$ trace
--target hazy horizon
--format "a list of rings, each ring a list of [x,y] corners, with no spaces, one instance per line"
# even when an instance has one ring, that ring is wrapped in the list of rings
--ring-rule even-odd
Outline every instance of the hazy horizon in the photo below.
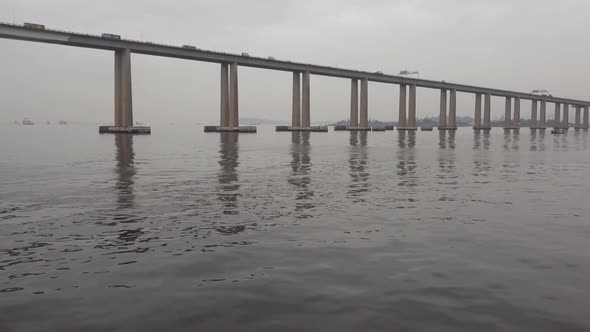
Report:
[[[153,0],[129,3],[62,0],[53,1],[27,0],[16,3],[0,0],[0,20],[7,22],[38,22],[50,28],[97,34],[104,32],[119,34],[125,38],[181,45],[190,44],[206,49],[273,57],[294,61],[395,74],[402,70],[419,70],[421,78],[529,92],[534,89],[548,89],[553,95],[577,99],[588,99],[590,47],[584,41],[590,3],[582,1],[528,1],[455,0],[442,3],[434,0],[412,1],[373,1],[369,4],[353,0],[305,1],[282,3],[270,1],[199,1],[192,3],[165,4]],[[0,66],[4,79],[1,83],[0,122],[9,122],[27,117],[50,121],[113,122],[113,52],[0,39],[0,48],[4,60]],[[219,65],[215,64],[132,54],[134,116],[137,121],[151,123],[217,123],[219,116]],[[291,73],[239,67],[240,117],[280,120],[291,119]],[[349,117],[350,80],[311,76],[311,122],[337,121]],[[399,91],[396,85],[369,83],[369,117],[389,121],[397,121]],[[438,115],[439,91],[418,88],[418,117]],[[458,93],[458,116],[472,116],[474,100],[473,95]],[[502,117],[504,110],[504,99],[494,97],[492,118]],[[521,108],[522,118],[529,118],[530,101],[523,101]],[[552,104],[548,109],[548,119],[554,114]]]

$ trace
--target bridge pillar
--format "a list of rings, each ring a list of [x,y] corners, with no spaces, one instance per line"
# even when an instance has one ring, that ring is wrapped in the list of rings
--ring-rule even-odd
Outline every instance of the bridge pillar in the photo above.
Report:
[[[580,129],[581,127],[581,107],[576,105],[575,108],[575,115],[574,128],[576,129]]]
[[[474,120],[474,124],[473,128],[476,129],[481,129],[482,125],[481,121],[482,103],[482,97],[481,93],[476,93],[475,98],[475,103]]]
[[[520,128],[520,106],[521,104],[519,96],[514,99],[514,110],[512,123],[512,127],[516,129]]]
[[[229,128],[231,123],[233,123],[233,116],[230,121],[229,102],[229,84],[228,80],[229,70],[229,65],[222,63],[221,66],[220,91],[220,127],[225,128]]]
[[[400,84],[399,108],[399,112],[398,129],[404,129],[407,127],[406,110],[407,103],[406,99],[407,87],[405,84]]]
[[[439,120],[438,130],[446,129],[447,125],[447,90],[445,89],[441,89],[440,92],[440,105]]]
[[[585,106],[583,109],[583,116],[582,127],[585,129],[589,129],[589,110],[588,106]]]
[[[563,106],[563,115],[562,128],[565,129],[569,129],[569,105],[566,103],[564,103]]]
[[[546,101],[542,99],[540,107],[540,111],[539,120],[537,128],[540,129],[546,129]]]
[[[220,70],[221,75],[220,80],[220,122],[219,126],[204,126],[204,132],[227,132],[256,133],[256,126],[249,126],[239,127],[239,113],[238,90],[238,64],[236,63],[227,64],[222,62]]]
[[[511,97],[506,97],[505,100],[505,111],[504,124],[504,128],[510,128],[511,126],[511,115],[512,101]]]
[[[406,104],[406,97],[407,85],[401,83],[400,88],[399,118],[398,130],[417,130],[416,123],[416,84],[411,84],[409,88],[409,98]],[[407,117],[406,115],[406,106],[408,110]]]
[[[99,126],[99,133],[134,134],[151,134],[151,128],[144,126],[138,127],[134,125],[133,117],[132,96],[131,61],[130,49],[115,49],[114,74],[114,126]]]
[[[235,128],[239,128],[239,112],[238,89],[238,66],[235,62],[230,65],[230,88],[229,95],[230,93],[229,104],[230,116],[231,122],[230,120],[229,126]]]
[[[451,130],[455,130],[457,129],[456,122],[456,89],[450,89],[449,113],[447,121],[447,129]]]
[[[537,112],[538,104],[537,100],[532,100],[531,105],[531,113],[530,120],[531,118],[530,127],[532,129],[536,129],[537,127]]]
[[[490,92],[485,94],[484,105],[484,119],[482,129],[491,129],[491,125],[490,121],[491,115],[491,96]]]
[[[361,85],[360,108],[360,127],[363,128],[367,128],[369,127],[368,122],[368,79],[365,78],[361,80]]]
[[[292,102],[292,127],[297,128],[301,126],[301,87],[300,76],[301,76],[299,72],[293,72],[293,79]]]
[[[358,80],[356,79],[351,79],[351,90],[350,113],[350,121],[349,125],[351,128],[355,128],[359,126],[358,115],[359,117],[358,110],[359,112],[358,84]]]
[[[561,124],[560,123],[561,118],[560,113],[560,107],[561,107],[560,103],[555,103],[554,120],[554,128],[560,128]]]
[[[130,53],[130,49],[121,49],[115,51],[115,127],[133,127],[132,97],[131,65]]]
[[[302,97],[302,121],[301,126],[305,128],[310,128],[310,74],[308,70],[303,73],[303,82],[302,86],[303,90]]]
[[[416,85],[411,83],[410,88],[409,98],[408,105],[408,117],[407,121],[408,129],[411,130],[416,130]]]

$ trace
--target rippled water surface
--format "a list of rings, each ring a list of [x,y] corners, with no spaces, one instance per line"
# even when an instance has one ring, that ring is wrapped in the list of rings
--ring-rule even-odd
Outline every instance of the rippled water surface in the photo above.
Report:
[[[272,127],[259,127],[259,134],[204,134],[200,127],[154,127],[152,136],[98,135],[95,127],[0,127],[0,331],[538,331],[590,331],[590,133],[571,130],[566,135],[496,130],[481,134],[467,128],[455,132],[275,133]]]

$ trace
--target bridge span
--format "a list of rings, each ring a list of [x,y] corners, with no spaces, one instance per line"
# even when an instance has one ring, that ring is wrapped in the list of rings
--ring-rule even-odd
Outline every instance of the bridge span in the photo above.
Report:
[[[188,45],[177,46],[122,39],[113,34],[94,35],[47,29],[43,26],[27,24],[23,25],[0,23],[0,38],[114,51],[115,65],[114,85],[115,91],[114,126],[100,129],[104,131],[125,132],[142,132],[150,129],[133,127],[131,61],[131,53],[210,62],[220,64],[221,83],[220,88],[221,92],[219,126],[205,127],[205,131],[255,131],[255,127],[239,127],[238,66],[293,72],[292,124],[283,130],[296,131],[324,130],[311,126],[310,75],[328,76],[349,79],[351,83],[350,126],[338,129],[353,130],[370,130],[368,123],[368,81],[399,85],[399,121],[398,130],[416,130],[416,100],[418,87],[440,90],[439,130],[456,130],[456,92],[470,93],[474,95],[474,129],[491,129],[491,97],[505,97],[505,129],[520,129],[520,100],[531,100],[531,129],[546,129],[547,102],[555,105],[556,127],[567,129],[569,125],[569,115],[570,105],[575,111],[575,129],[588,129],[589,122],[588,115],[590,101],[551,96],[544,96],[528,93],[445,82],[389,75],[381,72],[371,72],[348,69],[251,56],[244,53],[240,55],[199,49]]]

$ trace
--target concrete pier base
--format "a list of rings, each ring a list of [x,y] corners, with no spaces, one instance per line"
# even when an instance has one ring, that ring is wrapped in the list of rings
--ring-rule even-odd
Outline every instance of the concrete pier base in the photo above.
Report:
[[[255,133],[258,131],[257,130],[256,126],[249,126],[231,127],[209,126],[205,126],[204,128],[204,132],[208,133],[221,132],[227,132],[248,133]]]
[[[515,126],[511,125],[512,126],[504,126],[503,129],[506,130],[519,130],[520,128],[519,126]]]
[[[490,130],[493,128],[491,127],[477,126],[479,127],[473,127],[474,130]]]
[[[328,132],[328,126],[318,126],[302,127],[282,126],[276,126],[275,129],[276,132]]]
[[[101,134],[105,133],[122,134],[147,134],[147,135],[151,134],[151,127],[143,126],[118,127],[116,126],[99,126],[99,133]]]
[[[400,131],[416,131],[419,129],[416,127],[397,127],[397,130]]]
[[[438,127],[436,128],[440,131],[452,131],[457,130],[457,127]]]
[[[531,130],[544,130],[547,128],[545,127],[530,127]]]

